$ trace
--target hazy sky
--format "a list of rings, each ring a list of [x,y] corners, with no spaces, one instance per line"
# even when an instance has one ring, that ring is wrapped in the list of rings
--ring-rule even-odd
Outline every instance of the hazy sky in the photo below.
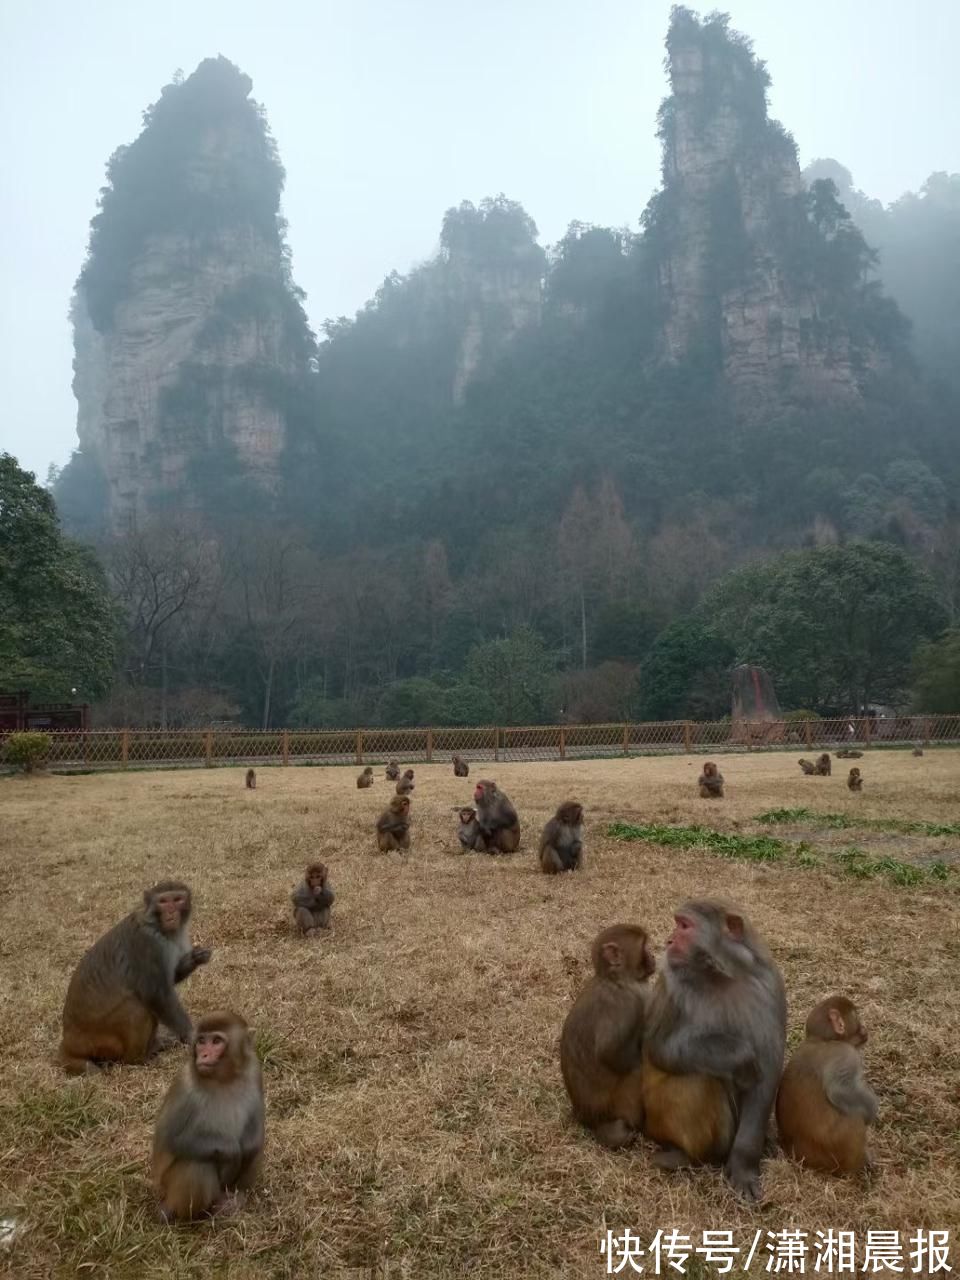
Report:
[[[49,462],[65,463],[76,442],[68,306],[107,159],[114,148],[135,138],[143,111],[178,67],[189,74],[203,57],[224,53],[254,79],[254,94],[265,106],[288,176],[284,199],[296,280],[307,292],[311,322],[357,310],[392,267],[403,271],[433,252],[446,207],[502,191],[526,205],[547,244],[559,239],[571,219],[634,226],[659,177],[654,115],[666,89],[662,64],[669,0],[276,0],[271,4],[237,0],[0,0],[0,153],[4,158],[0,218],[0,376],[3,393],[0,443],[43,479]],[[936,169],[960,169],[960,82],[956,74],[960,2],[948,0],[731,0],[732,24],[752,37],[773,78],[772,111],[796,136],[802,161],[829,154],[847,165],[861,189],[888,202]]]

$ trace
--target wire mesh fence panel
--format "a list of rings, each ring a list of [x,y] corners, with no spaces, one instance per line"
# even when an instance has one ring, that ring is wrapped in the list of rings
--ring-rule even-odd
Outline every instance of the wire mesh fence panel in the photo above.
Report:
[[[560,754],[564,758],[569,759],[626,755],[628,748],[627,726],[620,724],[567,725],[562,727],[561,748]]]
[[[499,730],[499,755],[501,759],[513,761],[533,761],[559,758],[562,730],[560,726],[534,726],[530,727],[506,727]]]
[[[633,752],[642,753],[650,750],[685,751],[689,733],[688,722],[648,722],[628,725],[629,749]]]
[[[338,730],[153,729],[59,730],[46,732],[49,743],[47,766],[68,769],[184,766],[191,767],[257,763],[288,765],[381,763],[394,757],[399,762],[448,762],[455,753],[474,761],[530,761],[653,754],[777,750],[810,752],[960,745],[960,715],[914,715],[766,721],[660,722],[617,724]],[[0,764],[4,746],[10,732],[0,735]]]
[[[433,729],[433,760],[449,761],[455,753],[468,762],[472,760],[481,761],[493,760],[495,755],[494,737],[498,731],[489,727],[445,727]]]
[[[288,758],[290,763],[305,765],[320,763],[343,764],[356,762],[357,752],[357,732],[353,730],[289,730],[287,737]]]
[[[393,758],[407,760],[424,761],[428,759],[431,744],[431,735],[433,731],[425,728],[379,729],[360,730],[359,756],[363,763],[383,762]]]

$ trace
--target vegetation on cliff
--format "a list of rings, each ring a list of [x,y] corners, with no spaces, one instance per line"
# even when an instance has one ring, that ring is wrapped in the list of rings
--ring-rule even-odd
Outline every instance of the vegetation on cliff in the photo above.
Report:
[[[544,255],[527,211],[503,196],[447,211],[437,257],[402,276],[394,272],[357,317],[329,322],[308,376],[252,374],[282,408],[287,437],[280,507],[250,498],[229,457],[207,453],[192,473],[203,516],[188,536],[162,513],[135,534],[143,581],[161,567],[183,594],[182,604],[144,648],[127,538],[103,551],[117,597],[130,620],[121,678],[105,717],[186,722],[211,714],[239,714],[248,722],[337,724],[721,715],[729,706],[728,666],[736,659],[768,662],[786,703],[831,712],[868,697],[906,697],[912,647],[960,615],[960,513],[956,508],[955,401],[911,358],[909,329],[895,303],[878,288],[870,239],[838,198],[837,174],[822,173],[805,189],[790,136],[766,114],[767,71],[725,19],[677,9],[667,41],[671,64],[693,47],[698,57],[684,69],[682,112],[675,92],[660,114],[665,183],[634,230],[576,224]],[[853,371],[845,397],[816,381],[800,390],[771,362],[758,409],[744,413],[724,362],[730,295],[758,290],[758,279],[777,281],[771,310],[805,307],[821,372],[844,360]],[[673,132],[682,125],[715,170],[713,187],[695,211],[706,254],[699,336],[673,361],[662,358],[691,203]],[[837,667],[846,652],[818,612],[817,599],[846,598],[852,575],[870,593],[891,594],[878,679]],[[771,612],[761,638],[711,624],[710,613],[746,583]],[[259,285],[224,296],[202,339],[219,343],[230,324],[266,303]],[[201,373],[188,363],[164,408],[188,421],[208,411]],[[812,591],[802,622],[803,658],[791,669],[783,639],[796,619],[781,603]],[[253,153],[273,212],[283,176],[270,143]],[[290,348],[309,350],[300,319],[291,312]],[[105,245],[103,222],[91,243],[91,269]],[[264,130],[245,90],[242,110]]]

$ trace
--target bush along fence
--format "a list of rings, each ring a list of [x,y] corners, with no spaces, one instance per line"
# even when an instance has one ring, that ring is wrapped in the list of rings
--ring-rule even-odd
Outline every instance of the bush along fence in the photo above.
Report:
[[[754,722],[702,722],[686,721],[638,723],[504,727],[326,730],[249,730],[230,728],[190,730],[127,729],[49,732],[48,768],[113,768],[170,766],[211,767],[230,764],[376,764],[392,758],[405,762],[448,762],[456,752],[471,761],[531,761],[660,754],[683,754],[757,750],[833,751],[845,747],[860,749],[914,745],[960,745],[960,716],[911,716],[883,719],[848,719]],[[0,762],[3,758],[3,741],[0,737]]]

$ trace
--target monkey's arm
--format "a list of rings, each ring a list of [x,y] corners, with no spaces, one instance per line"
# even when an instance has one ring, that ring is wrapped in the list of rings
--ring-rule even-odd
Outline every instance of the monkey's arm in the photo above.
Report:
[[[855,1060],[852,1054],[843,1060],[832,1063],[824,1075],[824,1088],[829,1102],[842,1114],[860,1116],[869,1125],[876,1120],[879,1108],[878,1099],[865,1080],[859,1060]]]
[[[642,1018],[619,998],[605,994],[598,1006],[594,1037],[594,1049],[598,1060],[604,1067],[618,1075],[626,1074],[640,1064],[642,1051]]]
[[[325,884],[322,889],[316,893],[316,909],[323,909],[331,906],[335,899],[335,894],[332,888]]]
[[[193,947],[191,951],[182,957],[178,963],[174,973],[174,982],[178,984],[190,975],[196,968],[209,962],[212,953],[209,948]]]
[[[674,1029],[656,1038],[655,1046],[651,1046],[651,1058],[656,1066],[670,1074],[703,1074],[731,1081],[739,1088],[748,1088],[756,1079],[754,1048],[746,1037],[723,1031],[699,1031],[681,1023]]]
[[[143,950],[139,965],[131,977],[131,984],[135,993],[160,1022],[171,1030],[184,1043],[192,1036],[192,1023],[177,995],[175,988],[168,975],[158,944],[152,941]]]
[[[314,893],[306,883],[301,883],[291,896],[292,903],[295,907],[302,908],[309,910],[314,908]]]

